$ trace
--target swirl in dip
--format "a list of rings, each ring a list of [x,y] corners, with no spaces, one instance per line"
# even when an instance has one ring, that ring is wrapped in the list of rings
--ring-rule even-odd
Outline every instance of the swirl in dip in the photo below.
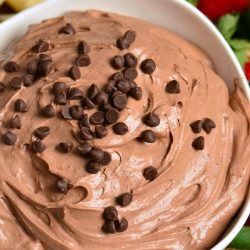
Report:
[[[56,250],[83,249],[208,249],[217,241],[243,202],[248,188],[250,163],[249,103],[239,89],[230,97],[225,82],[214,72],[211,61],[201,50],[180,37],[152,24],[133,18],[96,11],[66,13],[63,17],[47,20],[30,28],[27,34],[16,43],[9,53],[3,54],[0,69],[0,131],[1,135],[0,154],[0,249],[51,249]]]

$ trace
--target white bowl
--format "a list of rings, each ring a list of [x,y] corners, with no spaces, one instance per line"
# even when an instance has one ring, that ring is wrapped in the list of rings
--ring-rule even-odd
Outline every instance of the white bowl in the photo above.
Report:
[[[26,32],[27,28],[30,24],[37,23],[44,19],[57,16],[71,10],[77,10],[98,9],[137,17],[164,27],[179,34],[188,40],[199,46],[208,53],[214,64],[217,73],[224,79],[230,90],[232,90],[234,79],[238,78],[242,87],[250,101],[250,90],[244,74],[233,52],[224,39],[211,22],[195,8],[183,0],[128,0],[124,1],[112,0],[76,0],[72,1],[66,0],[50,0],[26,10],[0,25],[0,32],[1,36],[0,43],[0,51],[4,50],[14,41],[20,37]],[[232,222],[230,227],[223,237],[211,250],[222,250],[231,242],[243,226],[250,213],[250,189],[249,194],[236,219]]]

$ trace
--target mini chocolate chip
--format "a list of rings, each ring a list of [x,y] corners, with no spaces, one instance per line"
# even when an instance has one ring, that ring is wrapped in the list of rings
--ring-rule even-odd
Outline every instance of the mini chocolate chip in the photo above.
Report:
[[[85,127],[90,127],[89,119],[87,114],[83,114],[83,115],[80,119],[78,124],[80,128]]]
[[[96,95],[95,102],[94,100],[95,104],[98,104],[96,105],[100,106],[104,105],[108,103],[109,97],[107,93],[103,91],[101,91]]]
[[[79,68],[76,66],[72,66],[69,71],[69,77],[73,79],[74,80],[76,80],[80,78],[81,77],[81,73]]]
[[[113,107],[110,103],[106,103],[108,104],[105,104],[99,107],[100,110],[105,111],[106,111],[113,108]]]
[[[119,117],[119,113],[115,108],[111,108],[109,109],[108,109],[105,115],[106,119],[106,120],[109,124],[113,124],[116,123]]]
[[[105,119],[105,113],[102,111],[98,111],[94,113],[90,116],[90,123],[97,125],[102,125],[104,123]]]
[[[15,77],[11,79],[10,83],[9,83],[11,88],[15,90],[17,90],[21,89],[22,83],[22,79],[19,77]]]
[[[138,74],[137,70],[135,68],[131,67],[132,68],[126,68],[128,69],[124,70],[123,75],[124,73],[124,78],[128,80],[135,80],[137,78]]]
[[[135,67],[137,64],[137,59],[135,55],[131,53],[128,53],[124,55],[125,65],[127,67]]]
[[[75,30],[73,26],[71,25],[73,24],[68,23],[63,27],[61,28],[60,33],[69,34],[70,35],[75,34]]]
[[[38,67],[38,70],[41,75],[46,77],[52,70],[52,62],[50,61],[45,61],[41,63],[40,63]]]
[[[66,97],[66,93],[64,92],[60,92],[62,93],[57,93],[54,97],[54,103],[58,105],[65,105],[67,102]]]
[[[85,97],[83,98],[81,103],[83,108],[90,109],[92,109],[96,107],[96,105],[87,97]]]
[[[85,140],[89,140],[93,139],[93,135],[90,129],[86,127],[82,127],[80,133],[82,134],[80,134],[82,139]]]
[[[91,152],[92,148],[91,144],[90,144],[86,142],[85,142],[81,144],[77,147],[77,150],[80,155],[80,156],[85,157]]]
[[[96,138],[102,138],[106,136],[107,136],[108,132],[108,131],[105,127],[101,125],[97,125],[95,128],[95,134]]]
[[[117,89],[122,92],[125,93],[129,92],[130,88],[130,82],[128,80],[124,79],[123,80],[119,80],[116,84]]]
[[[140,100],[142,97],[142,91],[141,87],[135,87],[131,89],[130,88],[129,94],[128,92],[129,96],[130,96],[134,99],[136,100]]]
[[[73,105],[69,110],[72,117],[72,118],[77,120],[81,118],[83,114],[83,110],[81,106],[77,105]]]
[[[57,179],[56,186],[57,190],[62,193],[67,193],[69,188],[69,187],[68,183],[64,180],[63,179],[59,179],[58,181]]]
[[[113,127],[113,130],[115,134],[120,135],[125,135],[128,131],[128,127],[125,123],[121,122],[116,123]]]
[[[74,118],[72,117],[70,111],[70,107],[67,105],[65,105],[62,109],[61,113],[62,117],[66,120],[70,120]]]
[[[151,166],[146,168],[143,170],[143,175],[146,180],[153,181],[158,175],[158,169],[154,167]]]
[[[104,152],[104,156],[102,162],[101,160],[101,165],[104,166],[109,165],[112,159],[111,156],[111,154],[107,152]]]
[[[165,89],[167,90],[165,91],[171,94],[176,94],[180,93],[180,86],[178,81],[177,80],[173,80],[169,82],[168,82]]]
[[[156,62],[155,64],[154,60],[150,59],[148,59],[144,60],[141,64],[141,70],[146,74],[150,74],[154,72],[156,68]]]
[[[123,232],[127,230],[128,226],[128,222],[126,218],[122,217],[122,219],[120,220],[121,221],[117,220],[113,223],[115,223],[115,227],[117,232]]]
[[[32,60],[34,61],[29,62],[27,66],[27,69],[26,69],[29,74],[36,75],[38,70],[38,66],[39,64],[37,60]]]
[[[86,67],[90,65],[91,63],[90,57],[87,55],[79,55],[81,56],[77,57],[76,61],[76,65],[80,67]]]
[[[53,85],[53,93],[56,94],[61,93],[65,91],[66,91],[67,87],[66,83],[62,82],[55,82]]]
[[[118,72],[114,73],[111,77],[111,79],[115,81],[115,82],[120,80],[124,79],[124,76],[122,72]]]
[[[24,86],[27,87],[31,86],[35,80],[35,79],[34,75],[30,74],[25,74],[22,78]]]
[[[90,48],[88,44],[84,41],[80,41],[79,45],[78,46],[78,52],[80,55],[85,54],[87,54],[90,50]]]
[[[210,118],[205,118],[203,121],[202,127],[204,131],[208,134],[212,131],[212,129],[216,128],[216,125],[213,120],[209,119]]]
[[[130,82],[130,89],[132,89],[138,87],[136,83],[137,82],[131,81]]]
[[[201,120],[197,120],[197,121],[192,122],[190,125],[191,128],[194,133],[200,133],[202,129],[202,121]]]
[[[86,171],[91,174],[97,174],[101,169],[101,165],[99,163],[95,162],[89,162],[86,166]]]
[[[197,150],[203,150],[205,145],[205,140],[203,136],[198,136],[200,137],[195,138],[192,143],[192,147]]]
[[[54,107],[50,104],[46,105],[42,110],[42,114],[48,118],[50,118],[54,117],[56,113]]]
[[[116,230],[115,225],[113,221],[107,221],[107,223],[106,221],[102,227],[102,231],[107,234],[112,234],[116,233]]]
[[[41,63],[47,61],[51,61],[52,63],[52,57],[46,54],[40,54],[39,57],[39,63]]]
[[[5,64],[4,69],[5,71],[9,73],[16,72],[19,70],[19,67],[17,63],[13,61],[9,61],[9,62]]]
[[[87,95],[89,98],[89,99],[94,100],[97,95],[99,92],[99,87],[97,85],[93,84],[90,84],[92,85],[88,88]]]
[[[103,218],[107,221],[114,221],[118,219],[118,212],[116,208],[112,206],[109,206],[105,208],[103,212]]]
[[[118,91],[114,93],[113,98],[113,105],[117,108],[121,110],[125,108],[127,105],[127,99],[126,95],[119,91]]]
[[[126,31],[126,32],[124,36],[125,38],[129,40],[130,43],[133,43],[135,40],[136,36],[136,32],[131,30],[130,30]]]
[[[124,67],[124,58],[122,56],[118,55],[117,55],[113,57],[111,61],[111,63],[114,69],[120,69]]]
[[[154,132],[151,130],[146,130],[142,132],[140,138],[143,142],[152,143],[154,143],[156,141],[156,137]]]
[[[133,195],[130,193],[125,193],[116,198],[116,200],[117,204],[118,204],[123,207],[127,206],[131,203],[133,199]]]
[[[33,51],[36,53],[39,53],[48,51],[49,47],[49,43],[44,40],[40,39],[37,44],[33,47]]]
[[[111,94],[117,90],[116,85],[115,87],[116,83],[114,80],[110,80],[104,87],[104,91],[109,94]]]
[[[148,113],[148,114],[144,116],[143,120],[144,124],[150,127],[155,127],[159,125],[160,124],[160,120],[159,116],[152,112]]]
[[[5,90],[5,86],[1,81],[0,83],[0,93],[4,92]]]
[[[15,115],[10,121],[10,127],[13,129],[21,129],[21,120],[19,115]]]
[[[17,140],[17,138],[16,134],[12,133],[14,132],[8,131],[6,133],[2,135],[2,142],[5,144],[10,146],[15,144]]]
[[[58,144],[57,147],[58,150],[63,153],[68,153],[72,150],[73,146],[73,143],[71,142],[62,142]]]
[[[28,111],[28,107],[26,102],[22,99],[17,99],[15,102],[15,110],[16,112],[20,112],[23,113]]]
[[[101,163],[104,157],[104,151],[102,149],[98,148],[93,148],[89,154],[90,158],[95,162]]]
[[[124,37],[122,37],[118,39],[116,44],[119,49],[122,50],[128,49],[130,46],[130,44],[129,40]]]
[[[70,89],[67,97],[68,97],[69,100],[75,100],[82,99],[83,95],[83,92],[78,88],[74,87]]]
[[[41,153],[45,151],[46,150],[46,146],[45,145],[42,141],[38,140],[37,140],[31,143],[31,151],[36,154],[37,153]]]
[[[40,126],[42,127],[38,127],[34,132],[34,135],[41,140],[42,140],[47,137],[50,133],[50,128],[47,126]]]

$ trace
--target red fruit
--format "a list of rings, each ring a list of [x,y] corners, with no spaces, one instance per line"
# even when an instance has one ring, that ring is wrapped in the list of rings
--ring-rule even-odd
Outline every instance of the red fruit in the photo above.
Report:
[[[246,62],[244,66],[245,74],[247,79],[250,81],[250,62]]]

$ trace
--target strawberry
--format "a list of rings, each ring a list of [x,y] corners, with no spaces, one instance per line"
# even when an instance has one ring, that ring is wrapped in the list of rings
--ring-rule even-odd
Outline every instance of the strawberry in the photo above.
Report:
[[[246,62],[244,66],[245,74],[246,74],[246,78],[250,81],[250,62]],[[249,222],[250,224],[250,221]]]

